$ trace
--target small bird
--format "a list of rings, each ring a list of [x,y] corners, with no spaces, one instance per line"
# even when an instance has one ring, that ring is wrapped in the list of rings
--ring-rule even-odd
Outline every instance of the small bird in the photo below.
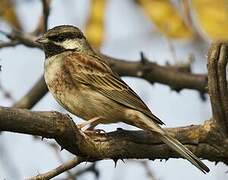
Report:
[[[177,140],[170,135],[165,130],[160,127],[160,125],[164,124],[159,118],[155,116],[135,92],[114,72],[113,72],[105,58],[97,53],[89,44],[81,31],[76,27],[69,25],[61,25],[48,30],[42,37],[37,40],[43,47],[45,54],[44,77],[49,90],[57,101],[68,111],[88,121],[88,123],[81,124],[79,127],[81,128],[88,124],[94,127],[98,124],[102,123],[104,124],[122,122],[135,126],[144,130],[152,132],[166,144],[171,148],[189,161],[203,172],[209,172],[209,168],[188,149]]]

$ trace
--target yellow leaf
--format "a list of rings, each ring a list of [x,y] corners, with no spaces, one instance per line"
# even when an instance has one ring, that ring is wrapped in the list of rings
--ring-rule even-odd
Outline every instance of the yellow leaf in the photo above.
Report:
[[[105,10],[106,0],[91,0],[90,10],[90,14],[88,19],[86,25],[85,33],[87,38],[92,45],[93,47],[98,48],[100,47],[103,41],[104,37],[104,14]]]
[[[192,5],[196,18],[199,23],[202,30],[206,35],[207,36],[213,40],[228,40],[228,0],[192,0]]]
[[[183,19],[177,11],[172,3],[168,0],[138,0],[141,5],[145,11],[146,13],[153,22],[156,25],[160,32],[164,33],[166,36],[174,38],[188,38],[192,36],[193,34],[190,29],[187,26]]]
[[[21,26],[19,21],[16,15],[16,13],[14,7],[14,3],[10,0],[0,0],[0,18],[2,19],[11,26],[17,29],[21,29]]]

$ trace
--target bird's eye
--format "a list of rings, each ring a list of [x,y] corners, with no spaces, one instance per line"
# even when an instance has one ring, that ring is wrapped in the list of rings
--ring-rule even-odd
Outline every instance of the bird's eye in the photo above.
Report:
[[[79,39],[82,39],[83,37],[82,33],[79,33],[79,35],[78,33],[76,37]]]
[[[66,32],[61,34],[49,36],[48,39],[55,42],[62,42],[68,39],[74,39],[78,38],[76,39],[81,39],[83,38],[83,34],[81,33],[74,33],[70,32],[68,33]]]
[[[66,38],[64,36],[60,35],[57,35],[48,37],[50,40],[57,42],[61,42],[65,40]]]

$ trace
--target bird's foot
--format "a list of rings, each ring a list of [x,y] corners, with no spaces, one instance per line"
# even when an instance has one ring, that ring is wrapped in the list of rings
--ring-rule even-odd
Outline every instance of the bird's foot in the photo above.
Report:
[[[96,125],[98,125],[100,120],[105,118],[101,117],[103,116],[97,116],[99,117],[95,117],[91,119],[87,120],[87,121],[77,125],[77,126],[81,131],[82,129],[83,128],[87,126],[88,125],[90,126],[86,128],[85,131],[88,130],[94,130],[92,129],[96,127]]]

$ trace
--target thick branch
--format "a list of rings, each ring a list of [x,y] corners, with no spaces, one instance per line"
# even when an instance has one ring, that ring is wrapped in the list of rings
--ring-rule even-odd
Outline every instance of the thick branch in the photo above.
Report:
[[[227,87],[226,72],[226,68],[228,61],[228,44],[224,43],[213,43],[210,48],[209,52],[208,53],[208,81],[209,95],[210,95],[213,114],[214,119],[221,130],[224,134],[224,135],[228,136],[228,92]]]
[[[54,138],[61,146],[75,155],[87,157],[88,161],[107,159],[139,158],[158,159],[180,158],[180,156],[165,145],[152,134],[147,133],[143,131],[133,131],[117,130],[117,131],[104,134],[88,133],[85,134],[79,130],[68,116],[55,112],[31,112],[26,110],[11,108],[2,108],[0,110],[0,131],[6,131],[15,132],[36,135],[48,138]],[[212,121],[206,121],[204,125],[190,126],[178,128],[172,128],[167,130],[171,133],[184,144],[188,146],[197,156],[211,161],[228,163],[228,141],[222,137],[213,124]]]

